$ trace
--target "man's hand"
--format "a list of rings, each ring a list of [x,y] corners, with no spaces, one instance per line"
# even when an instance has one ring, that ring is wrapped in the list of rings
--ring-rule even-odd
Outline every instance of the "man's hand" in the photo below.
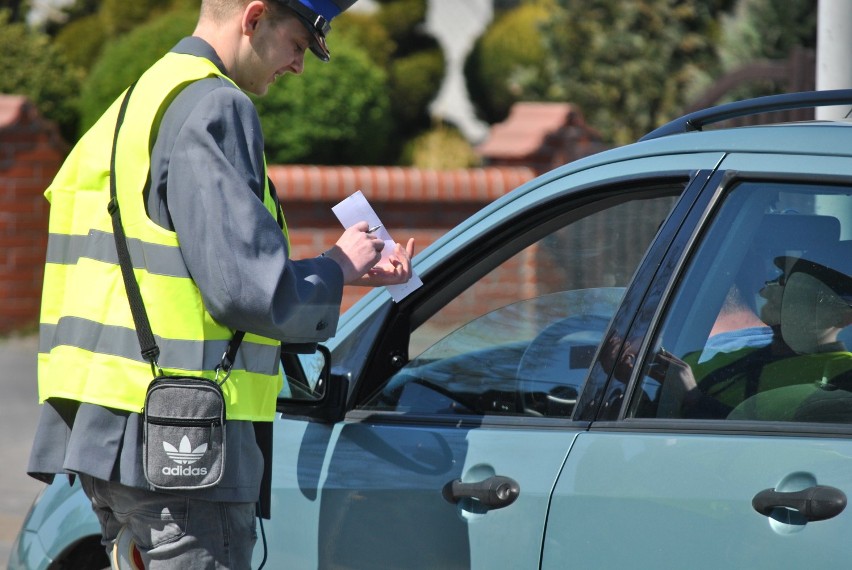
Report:
[[[414,252],[414,240],[410,239],[405,249],[397,242],[392,253],[380,264],[382,258],[381,253],[385,245],[384,241],[366,231],[370,228],[367,222],[363,221],[355,224],[347,229],[332,248],[326,252],[325,256],[335,260],[342,268],[344,276],[344,284],[364,286],[380,286],[406,283],[411,278],[411,258]]]
[[[414,239],[410,237],[405,248],[399,243],[395,243],[394,250],[385,260],[377,264],[359,278],[349,283],[356,286],[372,286],[370,287],[402,284],[408,282],[412,275],[411,266],[411,259],[414,253]]]
[[[678,386],[678,392],[682,394],[693,390],[698,387],[691,368],[687,363],[661,347],[657,352],[653,363],[648,375],[662,383],[671,381]]]

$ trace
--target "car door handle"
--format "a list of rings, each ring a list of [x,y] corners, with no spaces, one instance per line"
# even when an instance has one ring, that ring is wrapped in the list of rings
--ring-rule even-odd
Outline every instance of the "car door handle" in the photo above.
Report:
[[[465,483],[458,479],[450,481],[443,487],[442,494],[449,503],[455,504],[465,498],[475,499],[485,506],[492,509],[502,508],[510,505],[518,498],[520,491],[520,486],[515,480],[504,476],[493,476],[480,482]]]
[[[752,501],[753,508],[759,513],[766,516],[770,516],[774,508],[783,507],[797,510],[809,521],[818,521],[831,518],[843,511],[847,504],[847,497],[841,490],[830,486],[816,485],[797,492],[780,492],[773,489],[766,489],[756,494]]]

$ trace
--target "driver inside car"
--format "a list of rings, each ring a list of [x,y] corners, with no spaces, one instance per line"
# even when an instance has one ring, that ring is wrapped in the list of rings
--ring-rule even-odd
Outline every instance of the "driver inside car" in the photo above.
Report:
[[[666,378],[668,394],[679,393],[679,418],[792,420],[799,404],[817,390],[852,389],[852,355],[837,337],[852,321],[852,242],[843,242],[827,251],[804,258],[777,257],[774,264],[787,271],[777,280],[768,282],[760,294],[767,301],[760,316],[775,332],[771,344],[761,348],[744,348],[731,353],[721,353],[703,363],[690,365],[690,357],[681,360],[661,349],[654,360],[667,368]]]

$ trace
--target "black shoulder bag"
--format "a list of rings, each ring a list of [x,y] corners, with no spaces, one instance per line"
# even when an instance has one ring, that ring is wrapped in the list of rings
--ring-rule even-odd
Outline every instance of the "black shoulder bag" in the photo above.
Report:
[[[221,387],[228,377],[245,332],[237,331],[232,338],[216,370],[216,381],[194,376],[164,375],[158,364],[160,351],[155,340],[134,273],[126,236],[123,230],[117,197],[115,171],[117,139],[135,83],[130,86],[120,106],[112,149],[110,168],[110,199],[108,210],[111,216],[119,262],[143,358],[151,364],[153,379],[147,390],[143,412],[143,466],[146,479],[155,490],[183,490],[209,488],[221,482],[225,465],[225,403]]]

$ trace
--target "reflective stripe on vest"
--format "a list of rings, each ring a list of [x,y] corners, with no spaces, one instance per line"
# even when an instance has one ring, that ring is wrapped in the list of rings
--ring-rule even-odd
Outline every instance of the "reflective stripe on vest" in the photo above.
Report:
[[[120,271],[107,204],[109,200],[109,162],[120,97],[74,148],[45,194],[51,204],[48,246],[41,313],[39,363],[39,401],[57,396],[134,412],[142,411],[146,389],[152,378],[150,365],[142,356]],[[166,374],[186,374],[212,378],[234,331],[216,322],[204,307],[200,293],[189,274],[179,248],[176,234],[155,224],[146,214],[143,195],[150,168],[150,151],[162,114],[180,90],[191,82],[216,75],[227,79],[207,58],[169,52],[137,81],[118,140],[116,175],[119,205],[137,280],[161,354],[158,363]],[[272,339],[246,333],[228,381],[223,385],[229,419],[268,421],[274,417],[276,399],[282,384],[279,368],[280,342]],[[270,193],[264,158],[265,204],[271,215],[283,219],[276,201]]]

